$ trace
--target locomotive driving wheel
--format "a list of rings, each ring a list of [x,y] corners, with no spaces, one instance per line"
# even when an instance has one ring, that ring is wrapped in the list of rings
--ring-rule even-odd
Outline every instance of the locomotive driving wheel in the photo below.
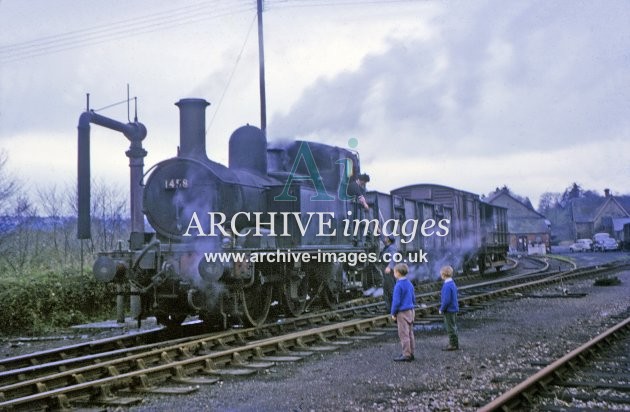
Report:
[[[334,263],[322,269],[325,274],[325,278],[320,286],[324,288],[319,294],[324,304],[327,308],[334,309],[339,304],[342,299],[342,293],[344,284],[347,280],[348,274],[344,269],[342,264]]]
[[[306,307],[308,296],[308,280],[306,276],[301,277],[294,277],[284,282],[282,287],[286,308],[292,316],[300,316],[304,311]]]
[[[330,287],[329,286],[325,286],[325,288],[322,293],[322,296],[324,303],[328,308],[333,309],[339,304],[340,300],[340,292],[338,291],[332,291]]]
[[[254,281],[251,286],[243,287],[240,292],[240,295],[243,308],[243,314],[247,323],[252,326],[258,326],[264,324],[270,309],[273,289],[270,284],[262,284],[261,281],[260,274],[256,274]]]

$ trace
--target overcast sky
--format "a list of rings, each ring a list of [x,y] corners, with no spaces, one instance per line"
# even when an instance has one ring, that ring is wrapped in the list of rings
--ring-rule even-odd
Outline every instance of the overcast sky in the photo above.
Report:
[[[589,189],[625,194],[630,192],[630,1],[442,1],[266,0],[264,14],[268,139],[302,138],[347,147],[349,138],[357,138],[363,169],[373,177],[369,188],[386,192],[397,187],[420,182],[443,184],[481,194],[506,184],[518,195],[530,197],[536,207],[541,192],[561,192],[574,181]],[[146,168],[175,153],[179,138],[178,109],[172,104],[184,97],[202,97],[213,104],[207,110],[208,157],[227,163],[227,141],[232,131],[245,123],[260,125],[255,0],[200,1],[114,0],[0,0],[0,147],[9,153],[9,169],[31,189],[70,185],[76,181],[77,121],[86,104],[85,93],[91,93],[91,108],[100,108],[126,99],[127,83],[138,100],[138,118],[148,127]],[[92,126],[92,175],[128,189],[128,142],[120,134]],[[127,106],[120,105],[98,113],[126,122]]]

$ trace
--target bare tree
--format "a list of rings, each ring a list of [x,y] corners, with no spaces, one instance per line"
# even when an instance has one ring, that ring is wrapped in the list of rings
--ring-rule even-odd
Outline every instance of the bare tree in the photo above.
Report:
[[[37,188],[38,203],[47,221],[47,234],[51,250],[51,257],[59,263],[65,263],[66,259],[66,253],[62,252],[61,248],[64,222],[64,202],[63,195],[58,191],[56,186],[52,186],[45,189]]]
[[[8,160],[8,156],[5,150],[1,150],[0,153],[0,214],[6,213],[11,198],[16,192],[17,188],[17,184],[14,178],[10,175],[6,169],[6,165]]]
[[[544,192],[540,197],[538,209],[538,212],[544,215],[550,210],[557,207],[560,203],[560,198],[561,200],[562,195],[561,193],[553,192]]]
[[[29,200],[25,197],[19,196],[15,202],[16,206],[11,215],[12,219],[12,230],[6,236],[2,255],[9,268],[16,273],[23,273],[28,264],[32,263],[33,259],[40,255],[41,241],[39,234],[35,226],[36,210]]]
[[[0,254],[4,259],[0,259],[0,263],[7,264],[6,260],[6,256],[10,251],[12,245],[10,238],[13,231],[14,231],[16,222],[12,215],[10,208],[11,200],[16,193],[18,186],[14,179],[7,170],[7,166],[8,156],[5,150],[0,150]]]
[[[118,240],[124,239],[128,238],[128,229],[127,200],[122,190],[112,185],[108,185],[102,181],[97,181],[92,184],[91,206],[92,210],[92,252],[110,250],[114,248]]]
[[[70,217],[66,219],[63,226],[64,246],[64,251],[70,249],[70,253],[65,253],[66,259],[72,258],[72,262],[90,265],[93,260],[93,253],[115,248],[118,240],[126,240],[129,236],[129,224],[127,200],[122,189],[118,187],[100,180],[93,180],[91,184],[91,238],[86,240],[77,240],[76,235],[78,207],[78,197],[77,186],[73,182],[66,185],[62,195],[59,195],[59,202],[64,204],[63,210],[67,212]],[[71,249],[67,245],[72,245]],[[80,252],[84,248],[84,253]]]
[[[572,185],[566,188],[562,196],[562,200],[563,202],[567,202],[572,199],[576,199],[582,197],[583,197],[583,192],[584,192],[583,188],[577,183],[575,181]]]

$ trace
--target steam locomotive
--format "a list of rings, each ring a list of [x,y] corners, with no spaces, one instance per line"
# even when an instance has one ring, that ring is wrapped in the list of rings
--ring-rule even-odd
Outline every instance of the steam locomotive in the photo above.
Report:
[[[155,164],[142,186],[142,176],[132,167],[132,217],[141,211],[156,232],[145,232],[143,218],[133,223],[129,247],[100,253],[92,269],[96,278],[104,282],[117,282],[122,292],[125,284],[140,301],[137,317],[154,314],[159,323],[173,327],[181,324],[188,315],[197,315],[209,326],[223,328],[236,324],[259,325],[266,321],[271,310],[280,315],[298,316],[317,302],[330,306],[381,285],[383,264],[380,260],[381,238],[389,233],[395,235],[400,261],[424,253],[429,263],[418,262],[414,267],[417,272],[438,273],[430,266],[443,263],[456,264],[466,270],[477,266],[481,272],[490,267],[500,268],[505,262],[507,251],[507,222],[505,209],[484,203],[474,194],[438,185],[416,185],[394,190],[390,194],[375,192],[365,193],[371,209],[365,210],[346,192],[352,178],[360,173],[360,156],[353,150],[300,140],[271,145],[259,128],[249,125],[241,126],[230,137],[228,167],[211,160],[206,156],[205,109],[209,103],[202,99],[183,99],[176,103],[180,110],[180,143],[177,156]],[[122,130],[136,148],[127,153],[134,165],[133,153],[142,157],[142,149],[137,146],[147,131],[136,124],[113,125],[91,113],[87,121]],[[89,166],[84,166],[86,149],[82,148],[81,125],[80,121],[79,154],[79,210],[85,203],[85,191],[89,191]],[[142,167],[136,157],[136,167]]]

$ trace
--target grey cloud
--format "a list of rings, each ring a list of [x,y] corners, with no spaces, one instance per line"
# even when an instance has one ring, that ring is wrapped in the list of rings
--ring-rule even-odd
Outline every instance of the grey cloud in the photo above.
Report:
[[[357,70],[315,82],[286,113],[274,114],[269,129],[282,135],[311,136],[368,135],[371,130],[391,130],[401,141],[400,147],[420,142],[428,149],[466,153],[502,153],[534,147],[556,148],[597,139],[615,138],[628,130],[630,116],[630,74],[629,67],[630,31],[626,24],[630,19],[630,4],[621,2],[585,2],[573,3],[540,1],[526,4],[491,2],[455,9],[452,2],[447,4],[443,15],[431,22],[437,34],[430,40],[415,38],[391,39],[385,52],[366,56]],[[377,106],[382,118],[365,118],[365,113]],[[492,51],[497,45],[504,48],[495,56]],[[450,95],[450,104],[444,101]]]

